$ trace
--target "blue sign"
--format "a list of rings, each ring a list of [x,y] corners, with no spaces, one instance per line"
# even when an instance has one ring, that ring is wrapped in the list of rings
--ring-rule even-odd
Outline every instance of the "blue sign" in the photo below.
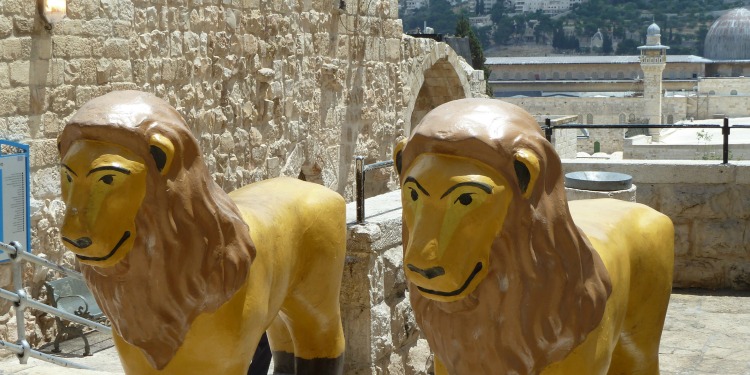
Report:
[[[30,189],[29,176],[30,172],[29,161],[29,146],[9,141],[0,140],[0,242],[8,244],[15,241],[21,244],[24,250],[30,252]],[[9,261],[8,254],[0,250],[0,263]]]

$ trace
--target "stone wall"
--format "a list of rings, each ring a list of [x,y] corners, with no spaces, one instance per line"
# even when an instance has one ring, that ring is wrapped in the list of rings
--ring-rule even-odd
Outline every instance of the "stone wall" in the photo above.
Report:
[[[666,160],[723,160],[723,146],[720,134],[718,138],[709,143],[701,142],[697,144],[658,144],[651,143],[647,136],[638,136],[631,138],[625,139],[623,154],[623,159]],[[750,144],[729,144],[729,160],[750,160]],[[696,129],[696,134],[701,130]]]
[[[170,102],[184,116],[198,139],[213,177],[227,191],[255,181],[283,175],[303,178],[330,187],[351,200],[353,192],[353,156],[364,155],[367,163],[390,159],[393,144],[408,133],[415,108],[430,108],[452,98],[480,96],[485,92],[482,74],[472,69],[445,44],[404,36],[396,0],[268,0],[104,0],[100,1],[68,0],[67,17],[47,32],[36,12],[36,1],[4,0],[0,4],[0,138],[31,144],[32,250],[54,262],[75,267],[72,257],[62,250],[58,230],[64,209],[60,196],[56,138],[67,119],[87,100],[113,90],[136,89],[150,92]],[[0,301],[0,339],[15,340],[8,304]],[[368,180],[370,193],[386,191],[394,180],[389,172],[378,172]],[[31,269],[26,282],[32,296],[39,298],[41,284],[49,275],[44,269]],[[9,268],[0,264],[0,282],[7,279]],[[34,345],[45,338],[33,334],[30,340]]]
[[[593,170],[625,173],[633,176],[633,183],[637,185],[637,201],[660,211],[671,218],[675,226],[675,263],[674,286],[716,289],[725,288],[744,290],[750,289],[750,242],[746,236],[750,231],[750,162],[743,161],[722,165],[715,161],[597,161],[563,160],[565,172]]]
[[[348,375],[380,375],[395,374],[404,375],[427,374],[432,365],[432,355],[414,320],[403,270],[403,253],[401,233],[401,211],[400,190],[366,199],[365,223],[360,225],[353,222],[355,217],[355,203],[347,204],[348,239],[346,263],[342,284],[341,305],[345,336],[347,341],[344,373]]]

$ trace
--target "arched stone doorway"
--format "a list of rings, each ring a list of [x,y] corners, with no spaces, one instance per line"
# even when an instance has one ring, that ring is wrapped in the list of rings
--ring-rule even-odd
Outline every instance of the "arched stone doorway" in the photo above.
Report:
[[[467,63],[458,57],[452,49],[436,49],[442,53],[440,58],[431,64],[427,61],[422,65],[423,73],[415,77],[411,84],[412,93],[416,93],[410,100],[404,117],[409,119],[409,123],[405,124],[406,135],[411,135],[411,131],[428,112],[438,106],[449,101],[465,98],[472,97],[472,92],[483,92],[483,90],[472,90],[470,79],[476,74],[482,75],[482,71],[476,71]],[[483,82],[476,78],[472,81]]]

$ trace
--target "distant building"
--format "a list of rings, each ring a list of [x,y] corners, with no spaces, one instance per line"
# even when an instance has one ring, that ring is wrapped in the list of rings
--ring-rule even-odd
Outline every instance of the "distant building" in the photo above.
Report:
[[[648,27],[646,45],[639,47],[641,56],[562,56],[538,57],[488,57],[485,64],[491,71],[488,82],[495,96],[520,106],[534,115],[578,115],[580,122],[586,124],[639,123],[671,123],[687,119],[707,119],[717,117],[750,117],[750,11],[738,9],[724,15],[712,25],[706,38],[706,57],[687,55],[666,55],[667,47],[660,44],[660,28],[654,24]],[[621,130],[590,130],[601,143],[603,153],[622,150],[624,134]],[[594,147],[583,142],[578,142],[586,149]],[[658,141],[658,133],[651,132],[653,140]]]
[[[550,15],[560,14],[569,10],[571,6],[584,2],[584,0],[511,0],[512,8],[518,13],[536,12],[540,10],[544,13]]]
[[[405,9],[408,11],[412,11],[429,5],[429,0],[405,0]]]
[[[478,28],[492,26],[492,22],[491,17],[490,15],[485,15],[483,16],[469,17],[469,21],[472,27]]]

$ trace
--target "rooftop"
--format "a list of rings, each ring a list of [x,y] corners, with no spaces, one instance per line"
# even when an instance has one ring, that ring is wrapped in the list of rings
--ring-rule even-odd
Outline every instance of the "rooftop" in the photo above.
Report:
[[[524,57],[487,57],[485,65],[529,65],[552,64],[640,64],[640,56],[636,55],[622,56],[586,56],[573,55],[569,56],[546,56]],[[693,55],[667,55],[667,63],[691,63],[702,64],[715,62],[712,60]]]

